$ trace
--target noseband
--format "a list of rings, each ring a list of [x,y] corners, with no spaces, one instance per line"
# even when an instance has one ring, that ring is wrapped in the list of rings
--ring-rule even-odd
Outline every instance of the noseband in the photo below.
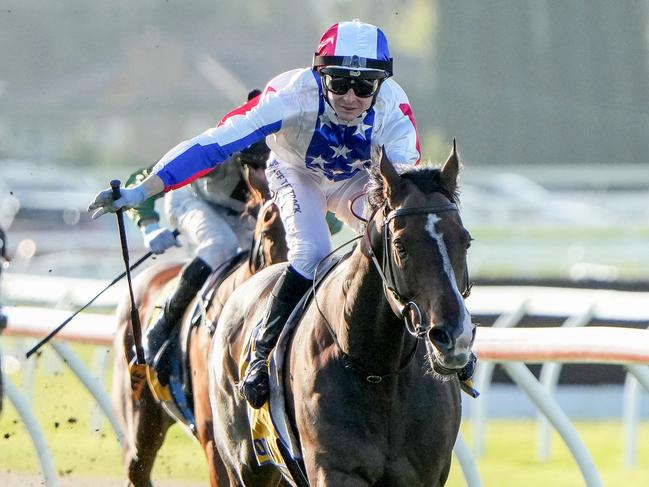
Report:
[[[398,318],[403,318],[409,333],[419,339],[423,338],[432,327],[432,323],[426,327],[422,323],[422,318],[420,309],[416,302],[405,297],[398,289],[395,277],[394,264],[390,247],[392,239],[392,233],[389,228],[389,223],[397,217],[426,214],[437,214],[452,211],[459,211],[457,205],[451,202],[447,204],[435,206],[414,208],[401,208],[387,212],[387,199],[380,207],[376,208],[368,220],[368,224],[365,231],[364,240],[370,257],[383,282],[385,296],[393,311]],[[383,252],[382,261],[380,264],[372,246],[369,233],[370,229],[369,223],[373,220],[377,212],[383,209],[384,219],[381,229],[383,245]],[[467,266],[465,261],[464,279],[465,283],[465,288],[461,295],[465,298],[469,297],[472,285],[469,279]]]

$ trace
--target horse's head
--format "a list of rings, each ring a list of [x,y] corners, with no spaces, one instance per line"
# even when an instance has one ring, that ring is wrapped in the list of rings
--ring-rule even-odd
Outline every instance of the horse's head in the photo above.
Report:
[[[284,226],[280,218],[277,206],[273,201],[263,169],[244,165],[244,177],[251,196],[247,204],[246,212],[250,214],[256,213],[256,222],[249,264],[252,274],[264,267],[287,260],[288,251]]]
[[[253,247],[251,257],[251,269],[255,272],[264,267],[287,260],[288,252],[285,230],[279,214],[279,210],[276,204],[272,200],[268,200],[259,209],[254,235]]]
[[[374,261],[382,274],[387,301],[397,316],[404,318],[410,332],[426,341],[433,367],[438,373],[449,374],[456,372],[468,362],[474,337],[474,326],[463,300],[470,287],[466,261],[467,252],[471,239],[469,232],[463,226],[457,207],[457,182],[459,163],[454,143],[453,150],[442,168],[407,168],[400,174],[384,154],[378,170],[374,175],[369,200],[374,214],[368,228],[374,254],[382,257],[382,262]]]

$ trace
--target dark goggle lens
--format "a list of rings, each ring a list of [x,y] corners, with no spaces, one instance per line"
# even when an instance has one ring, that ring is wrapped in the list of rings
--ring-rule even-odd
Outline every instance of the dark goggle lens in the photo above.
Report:
[[[355,95],[362,98],[370,97],[376,93],[380,84],[380,80],[376,79],[355,79],[344,77],[333,77],[329,75],[325,75],[324,78],[325,85],[329,91],[337,95],[345,95],[351,88]]]

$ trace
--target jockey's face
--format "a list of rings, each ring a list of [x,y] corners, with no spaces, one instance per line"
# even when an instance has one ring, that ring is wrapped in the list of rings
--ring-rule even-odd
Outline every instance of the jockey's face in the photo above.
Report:
[[[345,94],[341,95],[334,94],[330,91],[327,92],[328,99],[331,105],[340,119],[346,122],[350,122],[354,120],[371,107],[373,98],[372,96],[365,98],[358,97],[351,88]]]

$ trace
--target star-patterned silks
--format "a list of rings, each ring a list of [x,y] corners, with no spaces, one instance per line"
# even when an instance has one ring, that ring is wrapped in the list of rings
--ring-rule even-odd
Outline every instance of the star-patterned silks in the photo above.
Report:
[[[327,126],[327,124],[330,128],[332,123],[330,120],[328,116],[324,113],[322,113],[318,118],[321,126]]]
[[[332,146],[329,147],[333,150],[333,154],[332,157],[335,158],[342,157],[346,159],[350,151],[352,150],[343,145],[338,147]]]
[[[369,166],[370,162],[372,131],[375,113],[372,107],[358,124],[349,126],[343,125],[338,125],[327,116],[322,107],[316,122],[314,133],[306,153],[305,163],[307,167],[313,170],[324,173],[327,178],[333,181],[339,181],[348,179],[358,172]]]
[[[353,162],[349,165],[352,170],[358,170],[365,169],[369,168],[371,164],[371,160],[369,159],[367,160],[357,160]]]
[[[311,166],[312,165],[318,167],[322,170],[324,170],[327,161],[320,156],[318,156],[314,158],[310,161]]]
[[[357,126],[354,135],[358,135],[364,139],[365,141],[365,132],[372,126],[368,125],[365,125],[362,120]]]

